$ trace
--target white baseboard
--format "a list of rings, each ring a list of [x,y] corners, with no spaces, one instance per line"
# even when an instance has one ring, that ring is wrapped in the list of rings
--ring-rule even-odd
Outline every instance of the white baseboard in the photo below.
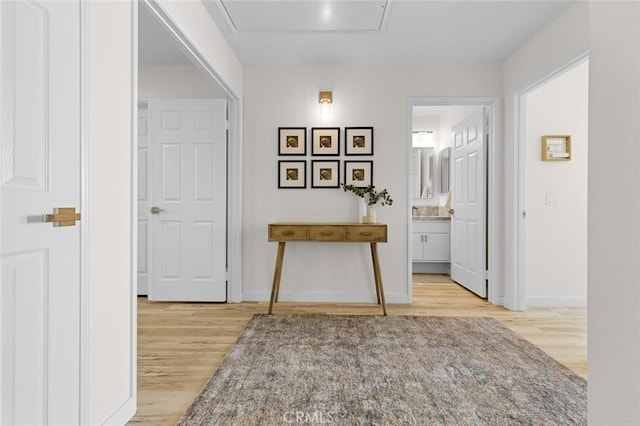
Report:
[[[539,297],[527,297],[526,301],[528,307],[566,307],[587,308],[587,298],[561,298]]]
[[[289,292],[281,291],[278,300],[285,302],[322,303],[377,303],[375,295],[359,293],[344,293],[338,294],[330,292]],[[270,292],[259,291],[257,292],[245,292],[242,296],[242,301],[264,301],[268,302],[270,299]],[[385,301],[388,303],[404,304],[411,303],[408,295],[404,294],[385,294]]]
[[[105,425],[122,425],[127,424],[130,419],[136,414],[137,406],[136,397],[130,397],[115,411],[105,420],[100,424]]]

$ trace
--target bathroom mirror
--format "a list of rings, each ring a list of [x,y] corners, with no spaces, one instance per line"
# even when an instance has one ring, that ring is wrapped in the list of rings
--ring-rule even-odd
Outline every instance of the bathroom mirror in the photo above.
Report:
[[[441,193],[447,193],[450,189],[449,181],[450,173],[450,159],[451,147],[441,149],[440,154],[440,190]]]
[[[434,180],[435,156],[435,151],[433,147],[428,147],[424,148],[412,148],[412,198],[433,198],[435,189]]]

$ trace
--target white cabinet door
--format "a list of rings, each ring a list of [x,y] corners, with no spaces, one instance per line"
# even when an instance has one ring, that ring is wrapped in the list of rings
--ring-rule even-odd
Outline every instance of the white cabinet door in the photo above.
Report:
[[[449,233],[430,233],[425,235],[424,252],[424,260],[432,262],[450,262],[450,237]]]
[[[412,235],[412,261],[424,261],[424,235],[426,234],[421,233],[417,233],[413,232]]]
[[[221,99],[167,99],[149,101],[152,191],[151,214],[152,242],[152,266],[148,297],[152,300],[193,301],[226,301],[226,166],[227,162],[226,145],[226,101]]]
[[[52,214],[57,207],[80,207],[80,26],[79,1],[0,1],[0,165],[1,235],[0,250],[1,272],[0,301],[0,425],[74,425],[80,422],[80,226],[73,221],[73,226],[57,226],[43,221],[43,214]]]
[[[452,201],[454,212],[451,221],[451,252],[452,256],[451,275],[453,280],[482,297],[487,297],[487,287],[485,275],[486,265],[486,199],[485,194],[486,186],[485,153],[486,140],[485,113],[480,113],[465,120],[453,128],[453,164]]]

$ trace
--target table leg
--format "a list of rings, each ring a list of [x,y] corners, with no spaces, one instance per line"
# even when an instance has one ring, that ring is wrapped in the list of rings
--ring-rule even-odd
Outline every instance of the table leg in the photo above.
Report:
[[[285,250],[285,246],[286,242],[279,242],[276,260],[273,281],[268,314],[271,314],[274,302],[277,302],[280,288],[280,283],[282,271],[283,262]]]
[[[371,244],[372,261],[373,261],[374,276],[376,288],[376,292],[378,297],[378,303],[382,305],[383,313],[386,317],[387,313],[386,306],[383,288],[381,276],[380,264],[379,263],[377,251],[377,243],[373,242]]]

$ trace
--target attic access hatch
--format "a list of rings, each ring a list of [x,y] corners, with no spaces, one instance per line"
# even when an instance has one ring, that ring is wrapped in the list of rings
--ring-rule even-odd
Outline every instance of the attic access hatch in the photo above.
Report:
[[[231,29],[240,32],[325,32],[384,31],[388,7],[390,0],[372,0],[368,1],[356,0],[312,0],[298,1],[284,0],[262,1],[246,0],[219,0],[221,8],[227,18]]]

